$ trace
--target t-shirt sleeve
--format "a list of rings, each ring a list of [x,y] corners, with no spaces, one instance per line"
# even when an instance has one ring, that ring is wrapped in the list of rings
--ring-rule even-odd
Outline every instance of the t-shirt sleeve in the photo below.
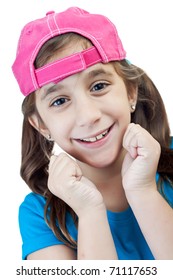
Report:
[[[45,199],[40,195],[35,194],[33,193],[29,193],[25,198],[25,199],[19,208],[19,226],[22,239],[23,242],[22,247],[22,260],[26,259],[27,255],[33,252],[46,247],[59,244],[63,244],[63,242],[57,239],[57,238],[52,231],[48,226],[45,221],[44,218],[44,213]]]

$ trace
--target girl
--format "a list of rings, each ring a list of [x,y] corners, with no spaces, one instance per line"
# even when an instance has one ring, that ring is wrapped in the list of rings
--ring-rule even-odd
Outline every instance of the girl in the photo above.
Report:
[[[45,18],[33,21],[25,26],[20,37],[16,59],[13,65],[13,71],[22,92],[26,96],[23,102],[22,109],[24,116],[23,126],[21,175],[32,191],[25,199],[19,210],[19,221],[21,234],[23,241],[23,259],[130,259],[173,259],[173,153],[171,149],[172,142],[167,118],[162,99],[157,89],[145,72],[127,61],[125,52],[115,26],[103,15],[94,15],[75,7],[60,13],[48,12]],[[55,142],[65,151],[55,156],[53,150]]]

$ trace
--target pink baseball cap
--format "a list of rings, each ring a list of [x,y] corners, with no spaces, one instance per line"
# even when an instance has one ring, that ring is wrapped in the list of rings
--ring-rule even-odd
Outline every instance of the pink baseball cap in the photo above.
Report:
[[[26,96],[45,85],[51,82],[57,83],[63,79],[71,75],[79,72],[99,62],[106,63],[110,61],[122,60],[126,57],[126,53],[124,49],[115,26],[107,17],[97,14],[92,14],[78,7],[72,7],[60,13],[56,13],[52,11],[47,13],[45,17],[28,23],[23,29],[20,36],[17,51],[16,58],[12,67],[13,72],[18,83],[22,93]],[[35,69],[34,62],[40,49],[46,41],[56,36],[67,33],[73,32],[83,36],[92,42],[93,46],[85,50],[68,56],[62,59],[59,59],[40,68]]]

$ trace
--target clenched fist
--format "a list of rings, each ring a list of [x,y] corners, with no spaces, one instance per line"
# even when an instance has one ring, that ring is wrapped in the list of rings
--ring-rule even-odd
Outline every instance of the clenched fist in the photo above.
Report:
[[[79,217],[84,211],[88,211],[87,212],[103,205],[103,199],[101,194],[96,187],[92,182],[82,175],[82,172],[80,168],[77,163],[66,154],[62,152],[59,156],[53,155],[50,161],[49,168],[48,187],[51,192],[58,197],[68,204],[76,213]]]
[[[159,143],[143,128],[139,125],[131,123],[128,127],[124,135],[123,144],[124,147],[127,151],[123,164],[122,169],[122,174],[123,186],[126,192],[131,191],[138,191],[149,188],[155,186],[155,177],[160,156],[160,151],[161,151]]]

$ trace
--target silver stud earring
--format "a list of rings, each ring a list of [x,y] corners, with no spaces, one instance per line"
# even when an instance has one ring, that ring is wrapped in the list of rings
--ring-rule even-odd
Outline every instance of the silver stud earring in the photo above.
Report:
[[[131,104],[131,108],[132,112],[134,112],[136,108],[137,107],[133,104]]]
[[[52,139],[50,134],[49,133],[47,137],[48,141],[52,141]]]

